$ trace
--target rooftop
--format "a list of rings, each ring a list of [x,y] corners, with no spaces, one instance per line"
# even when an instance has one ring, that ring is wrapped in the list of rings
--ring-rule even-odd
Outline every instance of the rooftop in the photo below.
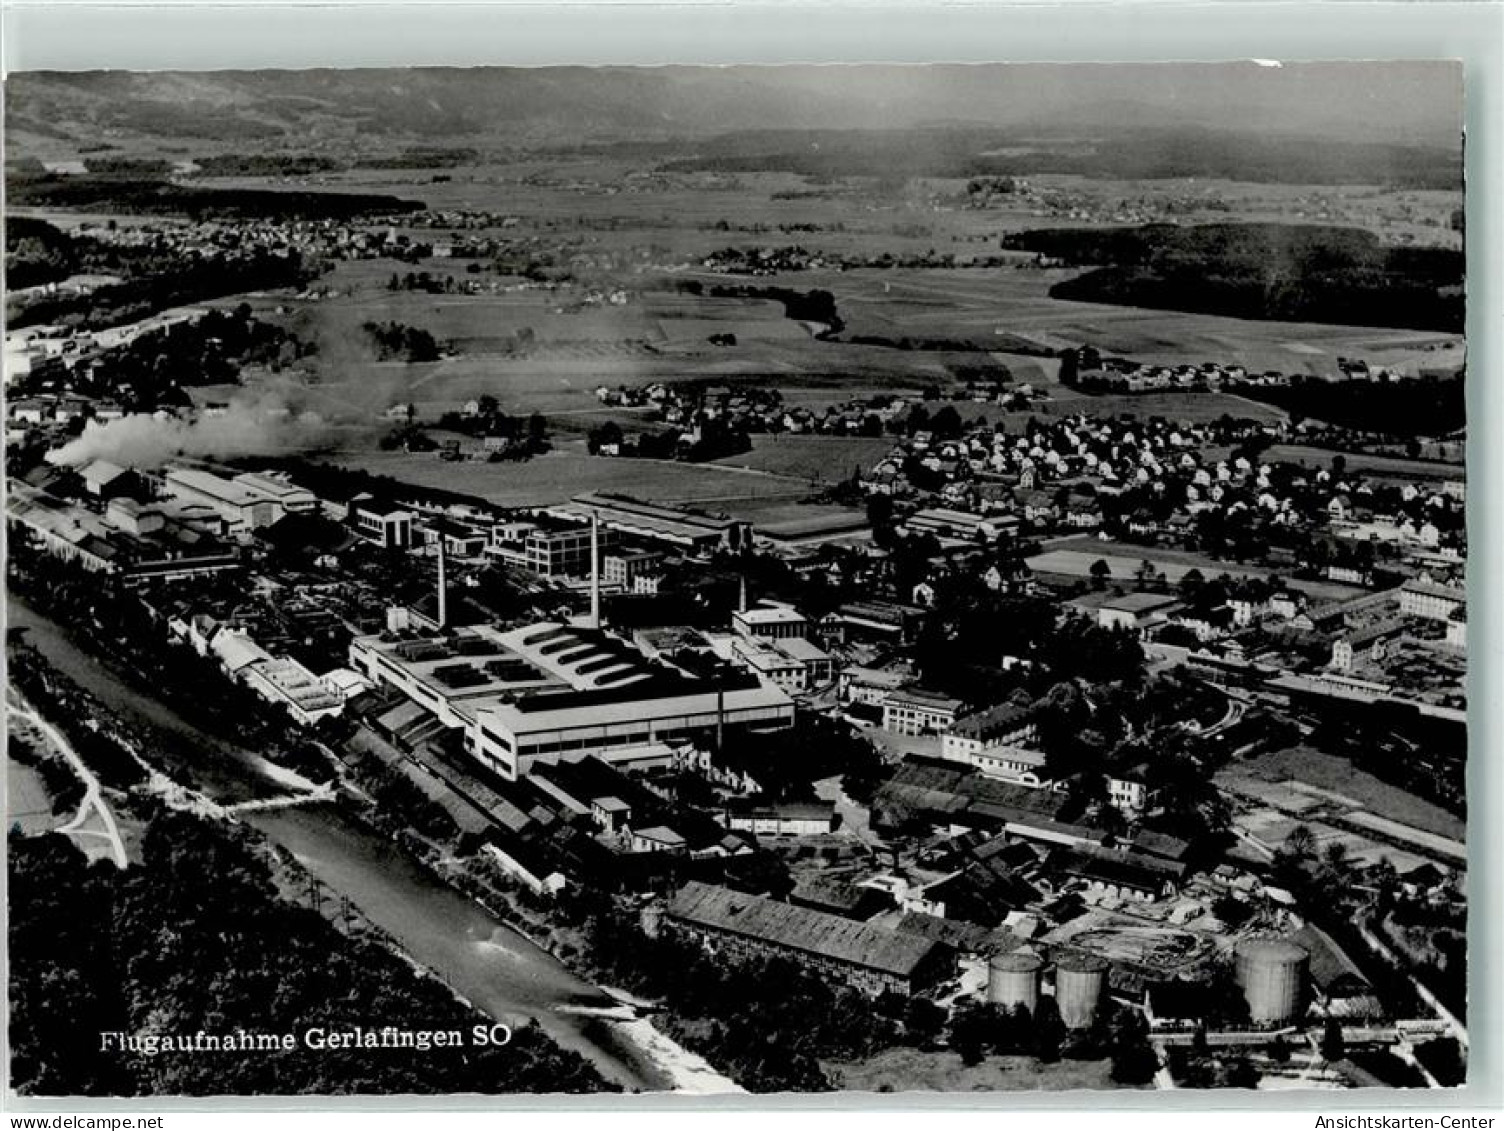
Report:
[[[806,622],[806,618],[794,609],[786,606],[768,606],[739,611],[733,615],[749,624],[761,625],[766,624],[797,624]]]
[[[1464,601],[1466,592],[1461,588],[1442,585],[1422,579],[1410,579],[1403,583],[1402,590],[1425,596],[1437,597],[1455,601]]]
[[[908,705],[940,711],[959,711],[963,705],[963,701],[932,692],[915,688],[891,691],[887,696],[885,702],[889,704]]]
[[[1102,601],[1100,607],[1115,611],[1141,613],[1164,608],[1177,603],[1179,599],[1172,595],[1147,593],[1128,593]]]
[[[171,467],[164,472],[164,479],[170,489],[177,486],[234,506],[246,506],[261,500],[261,496],[255,491],[242,484],[227,480],[211,473],[191,468]]]
[[[667,910],[668,918],[707,928],[731,932],[778,946],[902,977],[909,977],[941,944],[915,934],[896,932],[837,916],[698,882],[689,882],[671,901]]]
[[[956,721],[951,733],[964,737],[986,740],[998,734],[1007,733],[1027,724],[1034,715],[1033,706],[1022,706],[1012,703],[1003,703],[966,716]]]

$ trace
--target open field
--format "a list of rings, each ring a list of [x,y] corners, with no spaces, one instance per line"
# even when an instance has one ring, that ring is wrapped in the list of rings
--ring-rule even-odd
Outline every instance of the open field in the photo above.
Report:
[[[673,276],[706,285],[751,283],[832,291],[846,327],[837,341],[818,341],[770,300],[699,297],[660,289],[668,280],[649,272],[620,278],[629,295],[626,305],[581,305],[579,288],[550,289],[488,274],[473,277],[502,288],[498,293],[441,295],[386,290],[388,277],[415,269],[390,259],[339,264],[323,281],[332,297],[282,301],[285,316],[296,331],[321,343],[316,366],[325,399],[374,412],[407,398],[424,410],[443,411],[486,392],[497,396],[509,410],[556,412],[587,409],[595,386],[697,378],[752,381],[785,389],[790,402],[818,405],[884,390],[909,391],[934,383],[948,385],[957,366],[1005,365],[1016,383],[1029,383],[1055,397],[1038,411],[1128,412],[1200,420],[1224,414],[1279,420],[1280,410],[1230,395],[1161,393],[1087,398],[1056,385],[1057,361],[1009,351],[1021,340],[1050,351],[1082,343],[1143,360],[1176,363],[1212,360],[1291,372],[1332,372],[1338,357],[1386,356],[1392,365],[1406,351],[1435,359],[1436,334],[1231,319],[1053,300],[1046,291],[1070,272],[1011,268],[810,270],[753,280],[690,268]],[[372,321],[396,321],[426,329],[457,355],[425,366],[374,362],[360,325]],[[995,351],[922,350],[852,343],[861,336],[997,343]],[[463,281],[470,277],[456,260],[431,260],[419,267]],[[536,342],[525,356],[513,352],[514,334],[530,330]],[[712,346],[707,338],[724,332],[736,335],[736,346]]]
[[[957,406],[965,418],[983,414],[991,424],[1002,423],[1006,432],[1022,434],[1030,419],[1066,416],[1082,413],[1098,416],[1135,416],[1141,418],[1161,417],[1169,421],[1196,424],[1214,421],[1224,416],[1272,423],[1284,420],[1287,416],[1282,410],[1224,392],[1162,392],[1090,395],[1056,385],[1048,387],[1051,399],[1035,403],[1026,411],[1002,412],[997,405]]]
[[[852,182],[818,186],[790,174],[643,173],[623,192],[623,177],[642,172],[641,162],[588,154],[453,169],[447,182],[433,184],[427,170],[364,170],[294,179],[240,178],[227,185],[380,191],[425,199],[431,206],[485,209],[497,214],[495,226],[467,231],[504,240],[524,257],[546,248],[575,280],[543,286],[463,259],[432,259],[416,264],[384,259],[342,262],[320,281],[329,298],[252,297],[252,303],[320,344],[314,381],[300,398],[329,417],[370,417],[409,400],[429,419],[487,393],[508,412],[599,418],[595,387],[697,379],[778,387],[789,404],[814,408],[887,391],[910,394],[929,385],[951,388],[957,369],[1004,366],[1016,384],[1029,383],[1051,397],[1024,414],[1003,414],[994,406],[959,404],[962,413],[1017,429],[1032,415],[1136,413],[1202,422],[1224,415],[1281,420],[1278,409],[1224,393],[1085,396],[1057,385],[1058,360],[1044,354],[1080,344],[1147,361],[1240,363],[1258,371],[1333,372],[1339,357],[1364,358],[1399,369],[1455,357],[1461,339],[1430,333],[1244,320],[1054,300],[1047,291],[1074,271],[1031,267],[810,269],[757,278],[706,271],[703,258],[720,248],[798,246],[820,254],[993,255],[998,231],[1056,223],[1011,200],[983,209],[964,208],[965,183],[921,178],[902,190]],[[774,301],[689,295],[675,288],[689,282],[830,290],[846,327],[831,341],[817,340]],[[453,354],[433,364],[377,363],[360,327],[365,321],[397,321],[427,330]],[[1241,186],[1218,182],[1206,199],[1232,199],[1273,211],[1307,200],[1281,186]],[[488,288],[477,295],[389,291],[387,281],[417,270]],[[1385,193],[1323,191],[1355,215],[1384,210]],[[1396,198],[1398,217],[1442,208],[1442,199]],[[1101,186],[1108,201],[1118,191],[1154,195],[1165,187],[1125,182]],[[587,292],[625,291],[626,304],[583,303]],[[902,340],[961,345],[960,350],[893,349]],[[1091,182],[1059,177],[1061,191],[1096,193]],[[398,228],[417,240],[444,238],[443,229]],[[1177,201],[1203,191],[1189,182],[1172,186]],[[712,334],[734,334],[735,346],[710,345]],[[524,354],[515,348],[522,330],[534,341]],[[862,336],[887,339],[889,346],[854,344]]]
[[[1110,1060],[1091,1061],[1061,1060],[1049,1065],[1028,1057],[989,1057],[976,1066],[965,1066],[957,1053],[946,1051],[926,1051],[902,1047],[889,1049],[865,1061],[853,1064],[832,1061],[823,1065],[843,1090],[877,1092],[929,1091],[960,1092],[1021,1091],[1065,1091],[1079,1089],[1112,1089],[1121,1087],[1110,1079]]]
[[[1339,452],[1301,445],[1277,444],[1267,448],[1263,456],[1266,460],[1294,463],[1315,468],[1330,468],[1333,459],[1341,454],[1348,470],[1383,477],[1387,476],[1416,479],[1462,479],[1465,475],[1465,465],[1461,463],[1444,463],[1347,452]]]
[[[6,758],[6,828],[18,828],[26,835],[35,835],[49,830],[64,822],[53,815],[51,798],[39,773],[35,770],[16,761],[12,758]]]
[[[1268,578],[1270,569],[1224,562],[1183,551],[1133,547],[1117,543],[1105,542],[1074,549],[1054,548],[1028,559],[1027,563],[1034,572],[1086,578],[1090,576],[1091,566],[1098,560],[1105,560],[1110,570],[1109,585],[1131,583],[1143,561],[1148,560],[1158,573],[1163,573],[1170,584],[1177,584],[1193,567],[1209,578],[1225,574],[1235,578]],[[1291,579],[1287,584],[1321,601],[1341,600],[1361,595],[1364,591],[1356,587],[1327,582]]]
[[[580,451],[556,451],[522,463],[444,462],[432,454],[345,452],[332,457],[339,465],[425,487],[444,489],[478,497],[502,507],[519,507],[555,504],[587,491],[617,491],[664,503],[679,503],[751,520],[761,532],[777,536],[801,537],[865,523],[861,512],[837,506],[800,504],[809,491],[805,480],[721,465],[592,457]]]
[[[1246,779],[1261,782],[1281,782],[1289,779],[1339,793],[1358,802],[1373,812],[1433,834],[1457,840],[1465,838],[1466,822],[1442,808],[1362,771],[1347,760],[1306,747],[1293,748],[1261,754],[1229,765],[1217,775],[1218,783],[1235,784]]]
[[[435,295],[386,289],[386,279],[414,268],[390,259],[339,264],[322,282],[333,290],[331,297],[258,301],[301,336],[320,345],[307,401],[325,413],[369,415],[410,400],[423,416],[437,416],[483,394],[495,395],[507,412],[600,412],[596,387],[697,379],[742,382],[789,389],[790,405],[809,405],[808,389],[827,404],[886,390],[910,392],[931,383],[948,384],[952,365],[973,355],[924,353],[814,339],[803,325],[784,316],[781,304],[769,300],[702,297],[653,288],[634,290],[639,280],[627,280],[631,298],[625,306],[578,306],[579,291],[533,287],[472,295]],[[454,354],[432,363],[377,362],[361,326],[369,321],[393,321],[427,330]],[[517,334],[531,330],[535,343],[523,354],[514,349]],[[444,261],[429,261],[435,273],[467,278]],[[712,346],[709,336],[734,333],[735,346]],[[711,282],[744,283],[748,280],[713,276]]]
[[[966,195],[964,179],[916,176],[899,188],[883,192],[857,180],[820,183],[789,172],[658,172],[633,178],[629,193],[620,191],[624,179],[654,166],[656,161],[586,153],[533,159],[521,153],[504,166],[482,163],[445,169],[448,180],[436,183],[426,169],[360,169],[294,178],[205,178],[202,183],[228,187],[311,189],[384,193],[423,200],[432,207],[498,210],[524,222],[615,219],[644,226],[679,220],[678,231],[665,232],[665,244],[699,252],[746,240],[738,229],[759,224],[776,230],[757,232],[759,245],[795,242],[833,252],[882,235],[882,249],[895,252],[977,241],[994,247],[997,233],[1025,228],[1091,226],[1094,222],[1043,213],[1037,200],[1022,196],[996,196],[983,208],[956,207]],[[1046,199],[1065,199],[1107,222],[1124,208],[1173,202],[1178,223],[1225,221],[1229,209],[1245,220],[1347,224],[1373,231],[1386,240],[1457,247],[1461,236],[1448,225],[1461,194],[1452,191],[1380,188],[1369,185],[1305,185],[1234,181],[1217,178],[1125,179],[1039,172],[1028,179]],[[791,222],[841,227],[836,231],[781,233],[775,225]],[[724,220],[729,230],[714,230]]]
[[[854,469],[868,469],[892,451],[895,441],[889,438],[846,437],[812,435],[760,434],[753,437],[753,450],[714,461],[721,466],[736,466],[828,483],[849,476]]]
[[[342,465],[420,485],[475,495],[502,506],[519,506],[560,502],[582,492],[600,490],[628,490],[657,501],[691,501],[732,496],[738,499],[769,497],[784,499],[804,492],[803,484],[706,465],[695,465],[658,461],[611,459],[567,452],[553,452],[521,463],[443,462],[434,454],[375,453],[341,454],[336,461]]]
[[[1338,358],[1384,357],[1391,366],[1411,362],[1433,365],[1439,346],[1456,344],[1457,337],[1432,332],[1251,320],[1051,299],[1047,292],[1052,285],[1076,274],[1071,270],[1002,269],[907,272],[852,271],[821,279],[817,284],[833,291],[847,327],[845,335],[874,334],[895,337],[1011,336],[1035,342],[1041,348],[1056,350],[1067,345],[1091,344],[1105,353],[1165,364],[1216,362],[1290,373],[1335,373]],[[793,275],[781,277],[793,286]]]

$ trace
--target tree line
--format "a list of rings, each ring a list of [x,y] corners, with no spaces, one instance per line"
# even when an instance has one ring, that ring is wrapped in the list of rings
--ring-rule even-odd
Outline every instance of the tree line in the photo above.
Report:
[[[1383,246],[1372,233],[1355,228],[1267,223],[1228,223],[1191,226],[1156,224],[1105,229],[1038,229],[1004,236],[1005,247],[1051,256],[1071,265],[1093,268],[1050,288],[1050,297],[1255,319],[1316,322],[1460,332],[1463,327],[1463,254],[1453,249]]]

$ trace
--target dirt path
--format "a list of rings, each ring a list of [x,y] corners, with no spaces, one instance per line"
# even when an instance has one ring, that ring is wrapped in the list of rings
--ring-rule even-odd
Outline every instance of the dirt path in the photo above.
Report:
[[[85,794],[74,817],[57,831],[77,837],[93,836],[102,838],[107,842],[112,860],[122,870],[128,865],[125,848],[112,812],[103,798],[99,781],[59,731],[22,700],[19,704],[7,703],[6,708],[8,713],[24,720],[42,732],[47,739],[64,757],[85,785]],[[85,827],[90,820],[97,817],[103,828],[99,829]]]

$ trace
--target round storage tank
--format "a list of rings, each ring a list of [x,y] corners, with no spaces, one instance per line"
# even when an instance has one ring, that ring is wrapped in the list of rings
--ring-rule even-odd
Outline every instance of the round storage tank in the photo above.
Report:
[[[1299,1010],[1309,957],[1304,949],[1286,939],[1263,937],[1244,940],[1235,948],[1235,977],[1248,1002],[1251,1020],[1257,1024],[1284,1024],[1295,1018]]]
[[[1056,1001],[1063,1022],[1070,1029],[1086,1029],[1094,1023],[1106,982],[1108,962],[1094,955],[1072,955],[1059,958],[1056,967]]]
[[[989,961],[987,999],[991,1003],[1010,1009],[1021,1004],[1032,1013],[1036,1010],[1039,998],[1040,972],[1044,962],[1036,955],[1025,950],[995,956]]]

